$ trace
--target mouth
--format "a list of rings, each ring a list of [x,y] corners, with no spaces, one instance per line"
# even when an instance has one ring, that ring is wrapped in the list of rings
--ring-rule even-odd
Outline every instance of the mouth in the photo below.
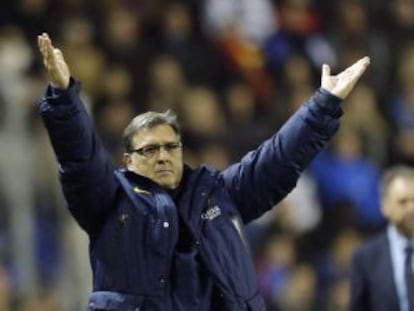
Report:
[[[173,172],[172,170],[166,169],[159,169],[161,170],[157,170],[155,173],[160,175],[167,174],[172,174]]]

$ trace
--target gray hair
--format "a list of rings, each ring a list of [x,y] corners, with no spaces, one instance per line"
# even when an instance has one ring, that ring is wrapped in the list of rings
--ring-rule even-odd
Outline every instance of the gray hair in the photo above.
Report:
[[[124,146],[125,152],[130,152],[134,147],[132,141],[133,137],[141,131],[145,129],[151,128],[156,126],[165,124],[170,126],[178,136],[181,136],[180,127],[179,123],[178,123],[176,114],[170,109],[163,113],[150,111],[137,115],[127,126],[124,130],[122,137]]]
[[[381,199],[383,199],[387,196],[389,187],[394,180],[398,178],[413,179],[414,181],[414,168],[406,165],[399,165],[388,168],[384,173],[383,173],[380,186],[380,193]]]

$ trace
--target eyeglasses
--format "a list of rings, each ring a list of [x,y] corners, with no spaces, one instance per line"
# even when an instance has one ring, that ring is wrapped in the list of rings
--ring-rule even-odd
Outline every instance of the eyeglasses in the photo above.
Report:
[[[175,152],[177,150],[182,147],[182,143],[180,142],[168,142],[170,143],[160,144],[152,144],[144,146],[143,147],[131,150],[130,153],[134,153],[135,152],[142,156],[147,157],[145,158],[150,158],[154,156],[160,152],[161,148],[163,148],[166,152],[171,153]]]

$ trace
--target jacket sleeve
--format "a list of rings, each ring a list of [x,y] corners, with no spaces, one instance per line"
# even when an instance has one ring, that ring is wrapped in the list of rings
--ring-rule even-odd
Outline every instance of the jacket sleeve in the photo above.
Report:
[[[351,285],[350,283],[351,289],[350,294],[351,294],[349,306],[349,311],[372,311],[368,299],[367,283],[363,265],[363,254],[360,248],[353,255],[351,267]]]
[[[241,161],[231,166],[222,172],[225,185],[238,208],[245,223],[257,218],[280,201],[295,187],[300,174],[310,163],[315,156],[339,128],[339,117],[343,114],[340,105],[341,100],[322,89],[318,89],[315,93],[282,127],[278,132],[253,151],[244,156]]]
[[[58,90],[49,86],[43,99],[38,106],[39,111],[49,135],[59,166],[59,175],[65,197],[70,211],[81,227],[91,234],[100,227],[109,211],[117,190],[117,185],[108,156],[96,134],[87,112],[79,96],[80,84],[71,79],[68,90]]]

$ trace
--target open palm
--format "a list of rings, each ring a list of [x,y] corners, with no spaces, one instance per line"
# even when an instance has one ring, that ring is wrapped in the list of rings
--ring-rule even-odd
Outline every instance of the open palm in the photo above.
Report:
[[[329,65],[323,64],[322,68],[321,87],[325,89],[334,95],[340,98],[345,99],[351,91],[356,83],[360,78],[367,68],[370,63],[370,57],[364,57],[356,62],[352,65],[337,75],[335,76],[331,75],[330,69]]]
[[[68,87],[70,78],[70,72],[68,66],[65,61],[62,52],[58,49],[53,47],[51,39],[47,33],[42,33],[44,34],[38,36],[38,46],[41,53],[43,57],[43,62],[48,72],[50,80],[53,86],[61,89],[65,89]]]

